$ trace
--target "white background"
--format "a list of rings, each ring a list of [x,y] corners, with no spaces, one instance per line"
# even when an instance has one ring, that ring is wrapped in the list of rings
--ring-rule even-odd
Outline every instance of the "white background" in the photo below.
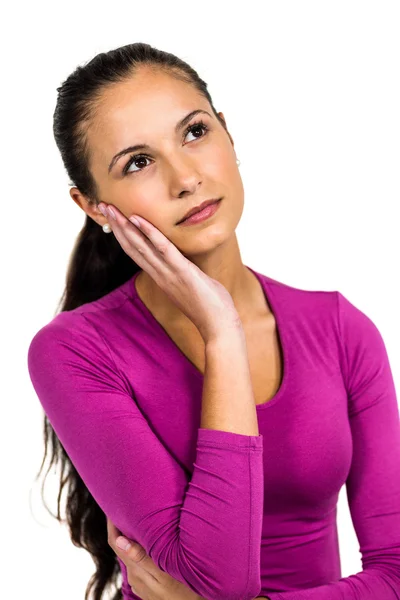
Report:
[[[237,231],[243,262],[262,273],[296,287],[313,290],[339,290],[374,321],[384,337],[396,386],[400,390],[399,239],[400,84],[400,3],[393,1],[342,1],[208,2],[119,2],[18,2],[3,10],[1,44],[2,233],[1,238],[2,395],[1,444],[3,477],[1,498],[3,559],[2,596],[48,600],[82,599],[94,566],[88,552],[73,547],[66,526],[60,526],[42,507],[39,482],[33,482],[43,457],[42,410],[30,381],[26,365],[28,344],[36,332],[51,319],[62,293],[69,254],[86,217],[69,195],[68,179],[52,136],[52,119],[58,86],[77,67],[97,54],[133,42],[146,42],[177,55],[193,66],[207,83],[217,111],[223,112],[235,145],[245,189],[245,209]],[[338,523],[343,577],[361,571],[361,558],[343,487],[340,493]],[[49,474],[45,488],[47,503],[55,512],[59,475]]]

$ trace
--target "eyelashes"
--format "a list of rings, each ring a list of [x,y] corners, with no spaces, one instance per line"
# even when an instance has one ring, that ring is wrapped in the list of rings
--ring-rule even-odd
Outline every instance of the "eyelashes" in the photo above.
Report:
[[[136,154],[132,155],[123,169],[123,175],[129,175],[141,172],[147,165],[135,171],[128,172],[129,167],[136,161],[140,159],[147,160],[152,160],[147,155],[143,154]],[[200,129],[204,131],[203,135],[202,135],[195,139],[201,139],[206,136],[210,128],[201,120],[194,122],[185,129],[183,137],[185,138],[191,131],[196,129]]]

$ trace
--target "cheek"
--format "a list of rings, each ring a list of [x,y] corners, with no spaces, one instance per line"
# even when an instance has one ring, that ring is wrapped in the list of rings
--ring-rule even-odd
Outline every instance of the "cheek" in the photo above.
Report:
[[[119,193],[118,199],[115,199],[115,204],[124,215],[128,218],[135,212],[154,223],[153,219],[157,214],[161,214],[160,208],[162,203],[163,202],[159,200],[163,197],[154,185],[142,186],[139,193],[132,193],[131,189],[125,194]]]
[[[232,146],[227,147],[223,145],[217,145],[211,155],[207,153],[206,163],[202,167],[202,172],[205,177],[213,180],[220,184],[224,184],[230,187],[230,183],[232,182],[232,177],[237,169],[236,158]]]

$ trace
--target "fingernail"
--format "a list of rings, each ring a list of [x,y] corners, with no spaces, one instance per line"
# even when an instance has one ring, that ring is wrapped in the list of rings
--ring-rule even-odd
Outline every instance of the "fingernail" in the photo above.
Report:
[[[136,227],[141,228],[140,221],[139,223],[138,219],[132,216],[132,217],[129,218],[129,219]]]
[[[107,217],[107,214],[106,209],[104,205],[99,205],[98,207],[100,211],[103,215]]]
[[[116,541],[116,544],[117,546],[125,551],[128,551],[132,544],[125,538],[121,536],[119,536]]]

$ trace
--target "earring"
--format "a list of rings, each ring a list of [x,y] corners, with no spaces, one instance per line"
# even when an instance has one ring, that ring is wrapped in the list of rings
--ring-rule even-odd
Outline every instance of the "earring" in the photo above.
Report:
[[[112,230],[111,226],[107,223],[103,225],[102,228],[105,233],[110,233]]]
[[[238,166],[240,166],[240,161],[238,158],[236,161]]]

